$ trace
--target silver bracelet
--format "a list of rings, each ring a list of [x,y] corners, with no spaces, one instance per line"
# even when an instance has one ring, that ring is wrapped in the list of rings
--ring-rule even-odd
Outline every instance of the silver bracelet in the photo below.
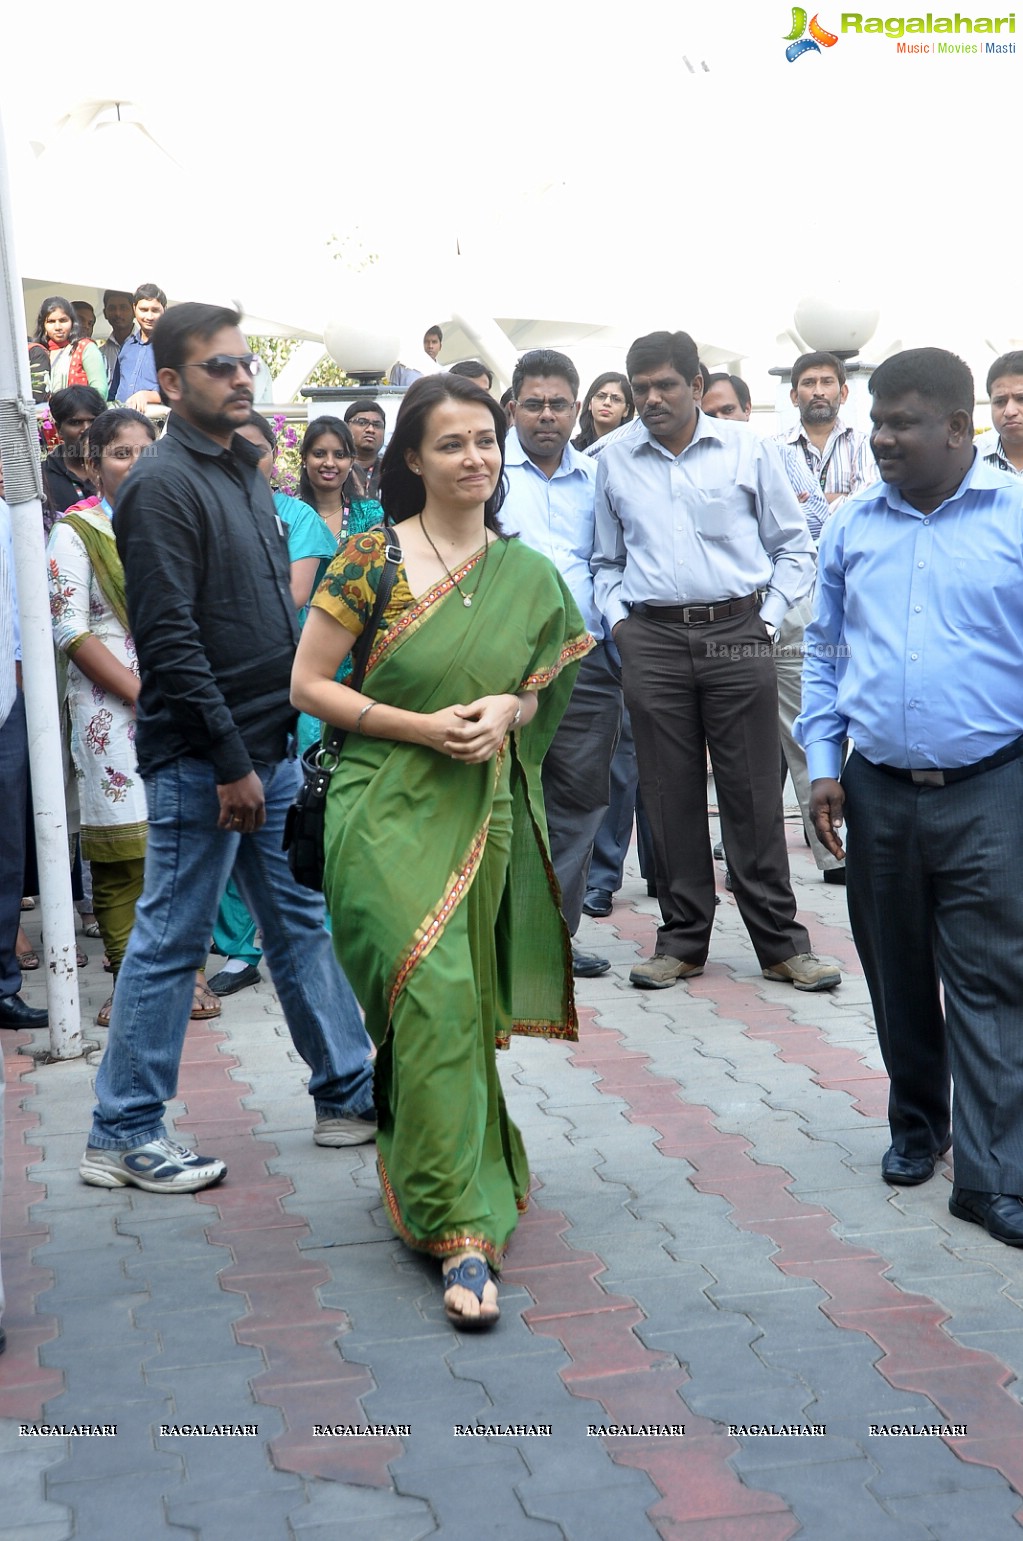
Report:
[[[363,707],[356,718],[355,729],[359,734],[364,735],[363,720],[368,713],[379,703],[375,699]]]

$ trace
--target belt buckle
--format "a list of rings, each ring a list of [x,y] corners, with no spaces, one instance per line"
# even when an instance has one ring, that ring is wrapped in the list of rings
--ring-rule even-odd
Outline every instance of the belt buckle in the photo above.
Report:
[[[910,774],[913,784],[919,786],[942,787],[946,785],[944,773],[940,770],[911,770]]]
[[[712,607],[702,604],[701,605],[683,606],[683,624],[690,625],[703,625],[708,623]],[[704,620],[700,620],[690,619],[690,612],[700,609],[708,611],[708,617]]]

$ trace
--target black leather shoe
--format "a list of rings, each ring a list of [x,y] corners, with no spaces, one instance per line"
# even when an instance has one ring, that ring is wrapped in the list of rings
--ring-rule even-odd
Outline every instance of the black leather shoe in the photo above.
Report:
[[[261,981],[261,975],[257,967],[248,964],[242,971],[222,970],[207,981],[209,989],[219,997],[228,996]]]
[[[610,961],[595,954],[578,951],[573,947],[572,953],[573,975],[579,978],[593,978],[602,976],[610,970]]]
[[[933,1155],[924,1157],[910,1157],[897,1152],[894,1147],[890,1147],[882,1158],[881,1165],[882,1177],[886,1182],[901,1186],[912,1186],[922,1184],[934,1176],[937,1157]]]
[[[985,1193],[953,1186],[948,1205],[950,1213],[957,1218],[980,1225],[986,1229],[989,1235],[1011,1246],[1023,1247],[1023,1198],[1014,1195]]]
[[[593,917],[606,917],[612,913],[613,903],[613,896],[609,891],[597,889],[587,891],[582,906],[583,913]]]
[[[823,880],[825,884],[846,886],[846,868],[843,866],[831,869],[825,869],[823,872]]]
[[[16,994],[0,998],[0,1029],[20,1030],[41,1028],[48,1025],[48,1011],[44,1008],[31,1008]]]

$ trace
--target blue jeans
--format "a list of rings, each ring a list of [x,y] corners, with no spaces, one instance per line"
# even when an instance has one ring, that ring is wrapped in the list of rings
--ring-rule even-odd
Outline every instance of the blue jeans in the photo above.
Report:
[[[266,823],[256,834],[242,836],[217,828],[219,806],[213,766],[205,761],[181,759],[146,776],[149,829],[143,892],[129,944],[116,983],[107,1047],[97,1077],[97,1102],[89,1144],[103,1149],[131,1149],[163,1134],[165,1103],[175,1095],[181,1053],[192,1003],[195,971],[204,965],[220,899],[232,869],[242,895],[262,929],[265,955],[295,1047],[312,1072],[309,1087],[318,1114],[349,1116],[368,1112],[373,1104],[370,1046],[353,992],[336,961],[324,924],[324,900],[293,882],[281,844],[286,811],[295,794],[298,771],[293,761],[260,770],[266,797]]]

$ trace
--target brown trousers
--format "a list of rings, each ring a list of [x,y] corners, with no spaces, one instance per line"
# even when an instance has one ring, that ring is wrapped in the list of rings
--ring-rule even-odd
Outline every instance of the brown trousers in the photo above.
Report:
[[[708,821],[706,753],[710,752],[734,897],[762,968],[810,950],[809,934],[796,920],[796,904],[790,880],[779,772],[778,696],[772,647],[764,624],[755,610],[739,617],[696,627],[633,613],[614,632],[622,660],[625,698],[633,726],[643,804],[649,816],[658,870],[658,895],[662,916],[655,952],[699,965],[707,959],[715,913],[715,880]]]

